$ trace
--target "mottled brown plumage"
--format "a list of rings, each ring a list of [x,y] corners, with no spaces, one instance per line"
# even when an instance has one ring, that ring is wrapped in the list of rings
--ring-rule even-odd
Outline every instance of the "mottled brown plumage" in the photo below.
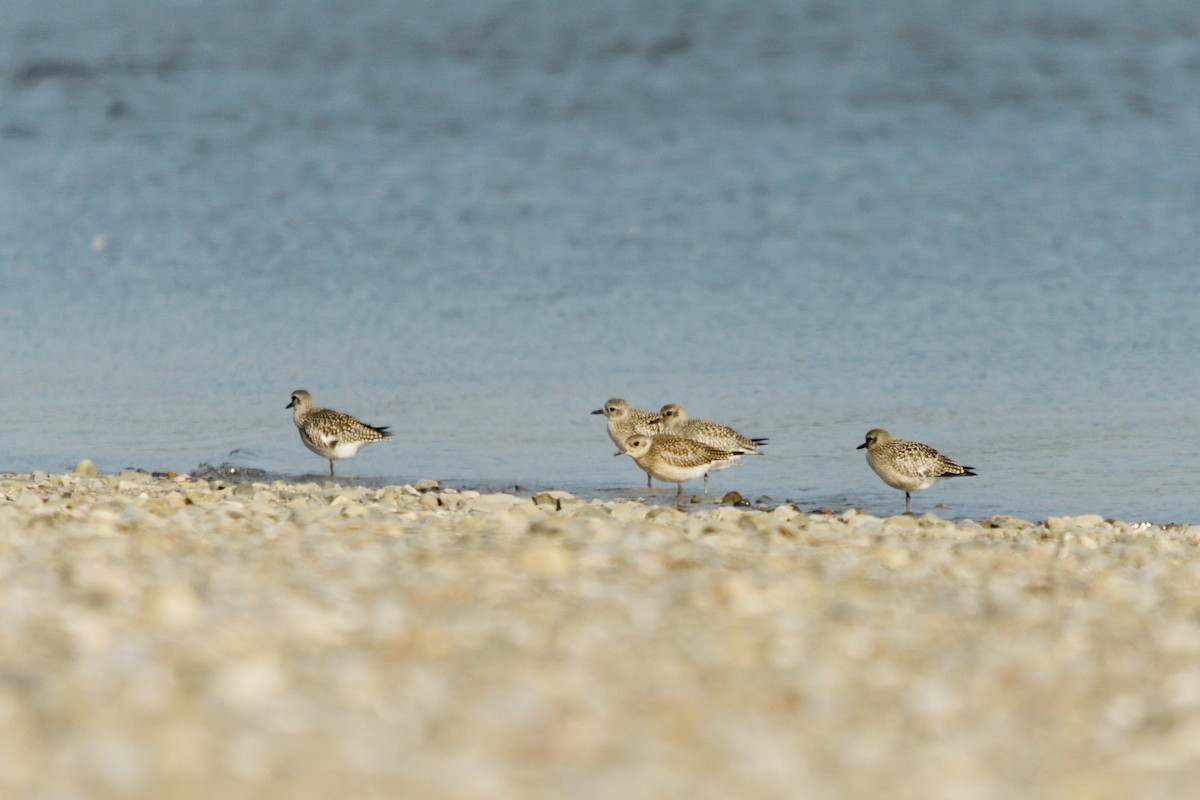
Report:
[[[888,486],[905,491],[906,513],[911,513],[911,492],[928,488],[943,478],[976,475],[972,467],[964,467],[944,456],[932,447],[919,442],[892,438],[885,429],[872,429],[866,435],[864,443],[856,449],[867,449],[866,459],[869,465]]]
[[[764,438],[749,438],[729,427],[709,420],[690,418],[687,410],[681,403],[670,403],[663,406],[656,418],[650,420],[649,425],[660,425],[664,432],[698,441],[717,449],[730,450],[743,450],[756,454],[762,445],[766,444],[768,440]]]
[[[628,438],[625,443],[625,453],[649,474],[663,481],[677,483],[677,497],[682,495],[682,482],[702,476],[706,478],[709,471],[733,465],[738,456],[746,455],[745,451],[733,451],[719,450],[697,441],[669,434],[646,435],[638,434]]]
[[[386,427],[373,426],[363,423],[349,415],[329,409],[314,407],[311,396],[306,390],[296,390],[291,397],[291,402],[285,407],[294,409],[293,420],[299,431],[302,442],[307,448],[330,461],[330,477],[334,476],[334,461],[354,457],[362,446],[387,439],[391,436]]]

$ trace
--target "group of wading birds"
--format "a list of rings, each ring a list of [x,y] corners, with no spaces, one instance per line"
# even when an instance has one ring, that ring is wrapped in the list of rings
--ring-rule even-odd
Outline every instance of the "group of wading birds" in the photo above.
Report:
[[[665,404],[658,412],[634,408],[622,398],[613,398],[591,413],[607,417],[607,433],[619,450],[614,456],[627,455],[647,474],[647,487],[652,486],[652,478],[677,484],[677,499],[682,497],[682,483],[703,477],[705,496],[709,488],[709,473],[733,466],[744,456],[761,455],[768,439],[746,437],[726,425],[707,420],[690,418],[684,406],[678,403]],[[864,442],[856,449],[865,449],[868,465],[887,485],[905,492],[906,514],[911,514],[911,492],[926,489],[945,478],[976,475],[972,467],[962,466],[921,442],[893,438],[885,429],[868,430]],[[287,408],[293,409],[293,419],[305,447],[330,461],[330,477],[334,476],[334,460],[353,458],[361,447],[391,437],[387,427],[368,425],[345,413],[314,406],[311,396],[305,389],[293,392]]]

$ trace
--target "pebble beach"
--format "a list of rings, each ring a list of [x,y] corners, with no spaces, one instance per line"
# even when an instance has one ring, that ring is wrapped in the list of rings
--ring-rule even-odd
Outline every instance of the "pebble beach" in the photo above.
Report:
[[[805,512],[789,504],[760,509],[697,502],[678,509],[630,499],[589,501],[564,492],[494,494],[442,487],[432,481],[374,488],[337,483],[241,482],[127,472],[102,476],[84,461],[72,473],[0,475],[0,796],[8,798],[817,798],[1098,798],[1190,796],[1200,771],[1200,525],[1162,525],[1089,516],[979,520]]]

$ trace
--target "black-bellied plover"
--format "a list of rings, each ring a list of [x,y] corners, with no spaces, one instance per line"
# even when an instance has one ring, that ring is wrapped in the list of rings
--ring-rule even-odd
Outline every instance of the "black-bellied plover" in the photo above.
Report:
[[[596,415],[603,414],[607,419],[607,433],[620,452],[614,455],[624,454],[626,439],[636,434],[653,434],[662,432],[662,426],[650,422],[659,416],[652,411],[632,408],[626,400],[619,398],[611,398],[600,408],[590,413]],[[647,487],[652,485],[651,475],[647,471]]]
[[[905,492],[906,514],[911,514],[911,492],[929,488],[941,479],[962,476],[975,476],[974,468],[962,466],[944,456],[932,447],[919,442],[892,438],[888,431],[881,429],[872,429],[866,434],[865,442],[856,449],[867,449],[866,459],[872,469],[887,485]]]
[[[664,432],[701,442],[717,450],[730,451],[740,451],[746,454],[762,455],[761,447],[767,444],[768,438],[749,438],[722,424],[707,420],[690,418],[685,407],[679,403],[669,403],[662,407],[657,418],[650,421],[650,425],[660,427]],[[706,472],[705,477],[705,494],[708,495],[708,476]],[[736,462],[736,457],[732,462],[713,469],[726,468]]]
[[[325,408],[315,408],[310,394],[304,390],[295,390],[291,396],[291,402],[285,407],[293,409],[293,419],[304,445],[313,452],[329,460],[330,476],[334,476],[334,460],[353,458],[362,446],[387,439],[391,436],[387,428],[368,425],[346,414]]]
[[[707,479],[708,471],[729,466],[747,452],[719,450],[697,441],[669,434],[646,435],[637,433],[626,440],[624,454],[628,455],[649,474],[663,481],[677,483],[677,497],[682,496],[682,482],[703,476]]]

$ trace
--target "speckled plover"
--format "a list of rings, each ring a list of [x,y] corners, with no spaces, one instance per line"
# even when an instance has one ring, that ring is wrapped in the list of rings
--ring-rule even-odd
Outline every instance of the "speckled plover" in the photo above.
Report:
[[[719,450],[697,441],[669,434],[645,435],[636,433],[625,441],[625,453],[649,474],[663,481],[677,483],[677,497],[682,496],[682,482],[700,477],[706,477],[709,471],[732,465],[739,456],[746,455],[745,451],[733,451]]]
[[[628,402],[620,398],[611,398],[600,408],[590,413],[596,415],[603,414],[607,419],[607,430],[610,438],[619,450],[618,455],[625,452],[625,443],[628,438],[636,434],[654,434],[662,431],[661,425],[651,425],[649,421],[658,418],[654,411],[632,408]],[[651,475],[647,471],[647,487],[652,485]]]
[[[919,442],[892,438],[885,429],[872,429],[866,435],[864,443],[856,449],[867,449],[866,458],[869,466],[888,486],[905,491],[906,515],[911,513],[911,492],[929,488],[943,478],[976,475],[972,467],[964,467],[949,459],[931,447]]]
[[[379,427],[365,424],[349,415],[326,408],[315,408],[310,394],[304,390],[295,390],[291,396],[291,402],[285,407],[293,409],[293,419],[304,445],[313,452],[329,460],[330,476],[334,476],[334,460],[353,458],[362,446],[390,438],[387,427]]]

